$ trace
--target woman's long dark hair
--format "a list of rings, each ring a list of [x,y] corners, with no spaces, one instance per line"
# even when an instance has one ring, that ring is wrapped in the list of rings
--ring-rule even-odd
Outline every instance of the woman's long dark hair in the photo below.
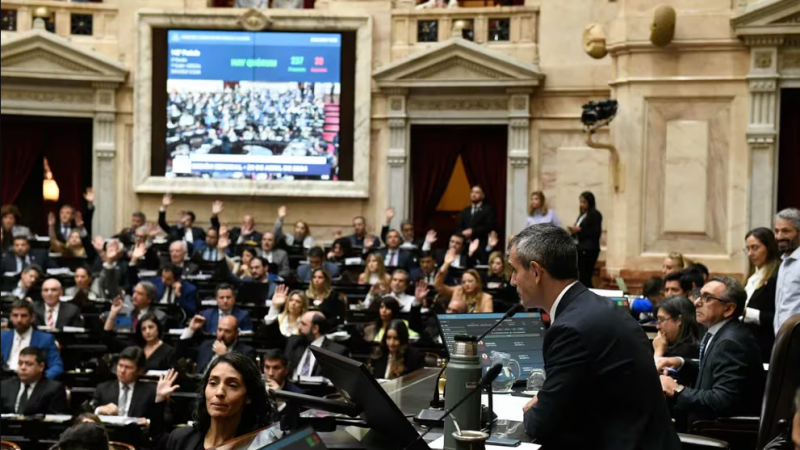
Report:
[[[405,358],[409,343],[409,331],[404,321],[399,319],[393,319],[385,331],[381,341],[380,348],[381,355],[386,355],[387,359],[387,364],[390,364],[389,359],[390,352],[386,343],[389,330],[394,330],[401,344],[394,359],[394,365],[390,373],[390,378],[395,378],[403,375],[406,369],[405,364]]]
[[[764,227],[759,227],[749,231],[746,235],[745,240],[753,235],[760,243],[766,247],[767,253],[765,265],[764,277],[757,288],[762,286],[767,283],[770,278],[777,276],[781,261],[780,255],[776,240],[773,231]],[[749,278],[754,273],[756,269],[754,265],[748,263],[749,267],[748,272],[744,279],[743,284],[747,284]]]
[[[149,312],[142,316],[139,320],[136,327],[134,338],[135,341],[138,346],[143,347],[145,346],[146,342],[142,334],[142,327],[145,321],[150,321],[154,323],[157,328],[158,337],[160,340],[163,336],[163,330],[162,325],[159,321],[154,313]]]
[[[399,319],[400,315],[401,308],[398,300],[391,296],[382,296],[377,299],[378,306],[376,307],[379,312],[381,303],[388,309],[392,311],[392,321]],[[375,324],[375,331],[377,334],[383,326],[383,321],[379,314]]]
[[[272,400],[268,395],[259,370],[254,362],[246,356],[237,352],[229,352],[217,357],[211,362],[203,375],[198,388],[197,404],[193,416],[196,426],[204,435],[210,429],[211,419],[206,407],[205,389],[209,381],[210,375],[214,368],[221,363],[225,363],[231,366],[242,376],[247,396],[251,402],[244,407],[236,437],[243,435],[266,426],[270,424],[275,407]]]
[[[696,321],[696,309],[694,304],[687,298],[683,296],[673,296],[664,300],[656,307],[654,312],[657,314],[659,310],[662,310],[673,319],[680,317],[681,321],[680,330],[676,341],[668,346],[667,352],[678,345],[685,342],[698,343],[705,332],[702,325]]]
[[[594,194],[590,191],[585,191],[580,194],[580,197],[584,198],[587,202],[588,204],[588,208],[587,212],[590,211],[594,211],[596,208],[596,202]]]

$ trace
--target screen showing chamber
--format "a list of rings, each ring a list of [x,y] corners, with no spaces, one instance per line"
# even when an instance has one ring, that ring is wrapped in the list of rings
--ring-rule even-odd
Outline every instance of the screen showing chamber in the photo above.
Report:
[[[274,179],[338,180],[340,134],[342,35],[337,33],[207,31],[202,30],[169,30],[167,34],[166,125],[165,176],[269,180]]]
[[[506,320],[478,343],[478,355],[485,370],[492,365],[491,351],[496,351],[511,354],[511,359],[519,363],[522,374],[520,381],[526,380],[532,369],[544,369],[543,353],[543,343],[545,331],[545,326],[539,313],[524,312]],[[503,317],[503,313],[478,313],[476,314],[443,314],[438,316],[442,338],[450,354],[452,354],[455,335],[464,335],[479,336]]]

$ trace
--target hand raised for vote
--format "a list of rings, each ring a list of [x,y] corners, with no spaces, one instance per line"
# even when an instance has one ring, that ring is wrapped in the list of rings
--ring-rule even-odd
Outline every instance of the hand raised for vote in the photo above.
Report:
[[[83,228],[84,226],[84,221],[83,216],[81,211],[76,210],[74,213],[74,217],[75,223],[77,228]]]
[[[430,291],[427,284],[424,280],[420,280],[416,285],[415,290],[415,299],[419,302],[423,302],[427,297]]]
[[[219,239],[218,240],[217,249],[223,251],[227,249],[230,245],[230,239],[227,233],[225,234],[220,233]]]
[[[83,196],[85,200],[89,205],[93,204],[95,197],[95,195],[92,187],[88,187],[83,195]]]
[[[196,331],[200,330],[204,325],[207,319],[203,316],[198,314],[194,316],[190,322],[189,327],[191,330]]]
[[[118,295],[112,302],[110,309],[110,316],[115,317],[119,314],[123,307],[123,300]]]
[[[374,238],[371,236],[369,235],[365,237],[364,242],[364,248],[372,248],[375,242]]]
[[[395,215],[395,211],[394,208],[390,207],[386,209],[386,222],[384,222],[388,225],[392,223],[391,222]]]
[[[147,249],[145,244],[143,243],[139,243],[141,244],[136,245],[131,255],[131,262],[137,262],[142,259],[146,255]]]
[[[455,250],[453,249],[449,249],[445,255],[444,262],[444,264],[448,266],[452,264],[455,260],[457,256]]]
[[[170,194],[165,194],[162,198],[162,207],[165,208],[169,207],[172,203],[172,195]]]
[[[99,235],[96,235],[92,241],[92,245],[95,250],[99,253],[102,253],[105,245],[105,242],[103,237]]]
[[[481,242],[477,239],[470,241],[469,250],[469,256],[473,256],[475,252],[479,249],[480,243]]]
[[[216,217],[217,216],[224,210],[224,203],[221,201],[217,200],[212,203],[212,216]]]
[[[56,223],[56,217],[54,212],[50,212],[48,215],[48,219],[47,219],[49,228],[50,227],[54,227]]]
[[[538,395],[537,393],[523,408],[523,413],[534,407],[538,402]]]
[[[437,240],[437,234],[435,230],[429,230],[426,235],[425,241],[429,244],[434,244]]]
[[[174,385],[179,373],[173,369],[169,369],[166,374],[160,375],[155,398],[155,403],[160,403],[168,399],[170,395],[180,388],[180,385]]]
[[[496,231],[493,231],[489,233],[488,238],[488,246],[493,249],[495,249],[499,242],[499,237]]]
[[[156,237],[158,234],[160,229],[157,223],[155,222],[149,222],[147,225],[147,229],[148,235],[151,239]]]
[[[287,207],[283,205],[279,207],[278,212],[278,218],[281,220],[285,219],[285,218],[287,215]]]
[[[216,355],[220,356],[225,354],[226,352],[227,354],[227,348],[225,344],[221,341],[219,340],[215,340],[213,344],[212,349]]]
[[[117,405],[112,403],[111,403],[104,405],[97,408],[97,411],[98,415],[108,415],[115,416],[119,413]]]
[[[282,284],[277,287],[275,292],[272,298],[272,305],[278,308],[283,307],[286,301],[289,290],[290,289],[286,286]]]

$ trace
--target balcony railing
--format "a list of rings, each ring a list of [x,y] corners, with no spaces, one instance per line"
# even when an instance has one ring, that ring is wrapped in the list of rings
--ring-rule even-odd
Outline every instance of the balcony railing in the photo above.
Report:
[[[0,9],[0,30],[3,34],[16,32],[21,33],[26,32],[33,28],[33,22],[36,17],[41,15],[45,22],[45,29],[63,37],[71,37],[80,36],[79,40],[117,40],[116,22],[118,11],[117,6],[96,1],[20,0],[3,0]]]
[[[435,8],[429,9],[393,9],[392,14],[392,59],[396,60],[425,49],[451,38],[455,34],[479,44],[483,44],[527,62],[537,62],[537,47],[539,6],[505,6],[496,7]]]

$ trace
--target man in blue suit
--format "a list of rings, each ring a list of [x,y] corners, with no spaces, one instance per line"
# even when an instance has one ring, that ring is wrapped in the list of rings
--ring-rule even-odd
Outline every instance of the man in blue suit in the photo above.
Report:
[[[43,349],[47,354],[45,376],[50,379],[57,379],[64,371],[63,364],[53,335],[35,330],[32,326],[34,322],[34,312],[32,304],[24,300],[15,300],[11,308],[11,321],[14,327],[14,331],[5,331],[0,334],[0,349],[2,353],[3,363],[8,365],[10,370],[17,372],[19,354],[22,349],[28,347],[35,347]]]
[[[308,256],[309,264],[300,265],[297,270],[298,278],[299,279],[306,282],[310,282],[312,273],[317,269],[321,268],[325,270],[334,278],[339,277],[339,267],[335,264],[325,260],[325,255],[323,250],[318,247],[312,247],[308,252]]]
[[[217,286],[215,290],[215,296],[217,303],[217,307],[204,310],[201,314],[205,319],[203,330],[206,333],[212,334],[216,333],[220,317],[230,315],[236,318],[240,330],[252,330],[252,324],[248,312],[235,306],[236,300],[234,287],[227,283],[222,283]]]

